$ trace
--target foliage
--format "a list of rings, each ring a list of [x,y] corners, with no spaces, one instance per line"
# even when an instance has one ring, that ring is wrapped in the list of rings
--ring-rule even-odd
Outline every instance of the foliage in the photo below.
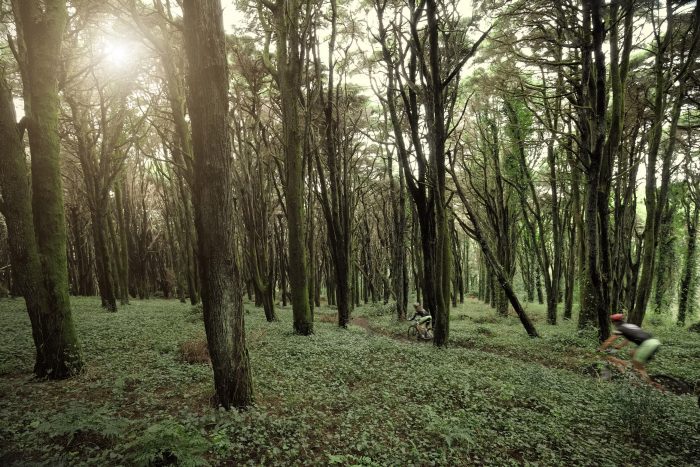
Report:
[[[191,306],[188,313],[188,321],[193,322],[191,323],[203,322],[203,306],[201,302],[199,304]]]
[[[183,466],[196,466],[209,465],[204,457],[210,446],[208,440],[202,436],[195,427],[187,427],[172,419],[166,419],[148,427],[141,436],[128,445],[127,448],[134,453],[130,460],[139,465],[164,465],[175,464]]]
[[[4,357],[0,382],[0,412],[4,421],[0,429],[0,464],[143,465],[179,464],[340,465],[590,464],[592,458],[608,464],[647,464],[691,465],[700,456],[696,398],[661,393],[624,378],[605,383],[582,373],[579,368],[596,360],[594,336],[577,334],[573,322],[543,329],[543,339],[528,339],[514,317],[499,318],[492,323],[478,323],[473,319],[454,320],[451,331],[455,344],[445,350],[405,340],[405,323],[396,322],[393,313],[372,317],[376,307],[356,308],[354,316],[368,316],[372,331],[355,326],[340,330],[335,323],[316,322],[314,336],[300,337],[290,331],[291,312],[286,308],[279,311],[280,322],[266,323],[263,311],[247,305],[247,334],[258,404],[248,412],[226,412],[211,408],[213,391],[210,366],[181,363],[179,350],[182,343],[202,336],[202,324],[188,321],[190,307],[172,300],[135,301],[115,314],[102,312],[98,299],[73,299],[77,330],[83,341],[87,372],[71,380],[39,384],[30,380],[33,351],[28,320],[20,301],[2,300],[0,304],[0,349]],[[693,335],[671,326],[652,330],[665,344],[649,369],[689,379],[700,374],[695,355],[700,349]],[[476,319],[495,312],[471,301],[453,312]],[[321,306],[316,315],[332,315],[332,311]],[[530,310],[535,316],[545,316],[543,307]]]
[[[371,303],[371,302],[364,306],[365,314],[376,317],[381,316],[396,316],[396,302],[390,302],[386,303],[378,302]]]
[[[625,421],[623,428],[635,442],[640,443],[659,438],[664,434],[659,432],[658,420],[668,416],[662,395],[648,388],[637,388],[625,384],[615,392],[611,392],[613,412],[618,419]]]
[[[181,361],[188,363],[210,363],[210,358],[207,345],[206,337],[202,336],[182,342],[179,349]]]

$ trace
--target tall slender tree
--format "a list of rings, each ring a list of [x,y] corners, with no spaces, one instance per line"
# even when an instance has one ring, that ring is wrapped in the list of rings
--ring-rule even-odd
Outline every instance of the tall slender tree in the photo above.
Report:
[[[239,264],[236,257],[234,232],[235,212],[233,184],[233,161],[228,124],[228,67],[221,4],[220,0],[186,0],[183,5],[184,9],[185,43],[189,65],[189,102],[193,134],[194,166],[194,202],[198,240],[199,261],[202,274],[202,298],[205,327],[214,374],[214,380],[219,404],[225,408],[249,406],[253,399],[252,377],[246,345]]]
[[[306,220],[304,201],[304,183],[303,130],[302,113],[300,108],[301,80],[307,53],[307,46],[312,7],[311,2],[302,0],[258,0],[259,19],[264,26],[266,36],[263,54],[265,64],[272,75],[279,89],[283,132],[284,174],[283,178],[288,231],[289,277],[295,332],[302,335],[313,334],[313,315],[309,300],[309,282],[306,234]],[[274,34],[276,49],[276,56],[274,64],[268,50]]]

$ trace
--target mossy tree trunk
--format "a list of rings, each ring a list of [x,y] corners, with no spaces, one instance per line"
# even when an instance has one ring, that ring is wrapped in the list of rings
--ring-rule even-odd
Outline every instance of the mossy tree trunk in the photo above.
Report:
[[[0,189],[2,196],[2,203],[0,209],[7,225],[10,259],[14,281],[17,289],[24,297],[32,328],[32,334],[36,350],[35,373],[43,370],[47,358],[44,349],[44,323],[43,316],[49,312],[48,296],[43,284],[42,269],[39,257],[32,216],[31,191],[22,135],[23,131],[16,122],[13,98],[4,76],[0,80]]]
[[[674,291],[677,287],[677,279],[678,277],[676,265],[679,261],[676,250],[678,241],[674,221],[678,206],[677,194],[667,206],[661,220],[659,239],[659,245],[657,249],[657,263],[654,292],[654,314],[666,314],[670,312],[671,304],[675,297]]]
[[[219,404],[228,409],[233,407],[244,408],[253,402],[252,378],[245,338],[244,313],[242,302],[240,272],[236,257],[234,235],[236,214],[234,202],[233,177],[233,161],[228,126],[228,69],[221,0],[187,0],[183,3],[186,52],[190,66],[188,79],[190,111],[193,133],[194,171],[194,203],[197,232],[199,262],[202,275],[202,299],[206,334],[214,373],[214,381]]]
[[[603,48],[606,31],[603,22],[603,3],[599,0],[583,1],[581,33],[585,44],[582,48],[581,82],[585,83],[578,90],[578,114],[581,145],[579,155],[584,167],[585,181],[585,273],[582,279],[582,304],[579,316],[579,327],[593,325],[598,328],[599,339],[604,340],[609,336],[610,328],[609,318],[610,308],[610,264],[608,234],[608,202],[605,193],[609,195],[610,173],[619,142],[613,134],[606,147],[607,125],[606,64]],[[613,90],[613,109],[620,112],[623,107],[619,101],[619,91],[616,86]],[[621,114],[612,116],[612,130],[620,131],[619,118]],[[620,77],[615,75],[612,82],[618,86]]]
[[[288,272],[295,332],[301,335],[309,335],[313,333],[313,315],[309,298],[309,281],[306,236],[304,165],[302,146],[303,140],[300,104],[299,99],[303,66],[306,53],[306,38],[311,20],[310,3],[300,0],[277,0],[273,2],[258,0],[259,17],[265,28],[266,38],[263,56],[266,65],[276,81],[280,94],[280,105],[282,116],[282,138],[284,161],[284,172],[282,176],[284,184],[288,233],[287,239],[289,268]],[[276,45],[276,62],[273,66],[269,53],[269,47],[273,33]],[[269,17],[263,13],[264,8],[270,11]]]
[[[352,310],[350,287],[352,260],[352,240],[354,195],[351,167],[356,156],[356,139],[357,130],[352,121],[353,115],[357,109],[350,107],[347,87],[344,95],[341,86],[336,86],[335,73],[339,73],[339,82],[345,77],[347,69],[338,65],[334,57],[337,32],[337,20],[338,14],[336,0],[330,0],[330,20],[331,34],[329,38],[327,65],[327,86],[323,87],[321,58],[314,53],[316,78],[319,83],[318,98],[323,109],[323,139],[322,150],[315,152],[316,171],[319,178],[321,208],[325,219],[330,255],[335,276],[336,300],[338,311],[338,326],[345,328],[349,324]]]
[[[698,263],[697,244],[698,228],[700,217],[700,176],[692,172],[692,168],[686,165],[686,176],[687,196],[684,196],[681,200],[683,207],[687,232],[687,241],[686,254],[680,286],[679,293],[679,302],[677,320],[678,325],[684,325],[687,317],[692,314],[695,297],[695,291],[698,278],[697,277]]]
[[[32,217],[42,277],[40,285],[30,284],[33,289],[43,288],[46,294],[46,308],[41,307],[40,329],[42,356],[38,356],[35,370],[36,376],[56,379],[70,377],[82,369],[82,360],[70,308],[67,260],[65,215],[60,167],[60,143],[58,127],[59,100],[57,75],[56,70],[60,70],[61,50],[64,30],[68,17],[65,0],[24,0],[12,2],[17,32],[18,55],[24,86],[25,109],[31,156]],[[27,221],[26,204],[22,204],[22,223]],[[29,231],[25,226],[21,234],[29,236]],[[35,272],[32,268],[31,278],[35,280]]]

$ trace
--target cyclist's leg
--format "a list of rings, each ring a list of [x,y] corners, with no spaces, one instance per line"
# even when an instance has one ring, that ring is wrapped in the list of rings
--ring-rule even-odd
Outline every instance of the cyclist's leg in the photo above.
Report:
[[[418,321],[419,328],[421,335],[424,339],[428,337],[428,332],[432,319],[429,315],[425,317],[421,318]]]
[[[626,371],[627,366],[627,362],[621,359],[611,356],[607,356],[607,360],[616,367],[623,373]]]
[[[646,380],[650,380],[650,379],[645,369],[645,368],[644,364],[638,361],[634,360],[633,363],[633,367],[638,374],[643,378]]]
[[[648,339],[641,344],[636,350],[633,355],[632,361],[634,369],[643,377],[648,380],[649,377],[645,369],[645,365],[657,351],[661,343],[656,339]]]

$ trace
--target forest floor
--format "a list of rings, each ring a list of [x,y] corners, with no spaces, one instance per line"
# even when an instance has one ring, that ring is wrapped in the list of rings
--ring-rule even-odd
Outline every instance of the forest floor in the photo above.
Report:
[[[278,308],[279,322],[266,323],[262,310],[246,304],[247,337],[256,391],[256,407],[241,413],[211,409],[213,391],[211,368],[207,363],[186,363],[200,359],[204,332],[199,310],[167,300],[134,301],[113,315],[100,310],[98,298],[73,299],[74,318],[83,349],[86,371],[74,379],[57,382],[37,382],[32,379],[33,350],[28,318],[21,300],[0,300],[0,465],[168,465],[333,465],[695,465],[700,457],[700,410],[695,395],[659,391],[627,374],[608,382],[591,376],[591,369],[602,363],[593,332],[578,333],[572,321],[548,327],[542,306],[528,305],[542,339],[529,339],[515,317],[499,318],[492,309],[472,300],[452,310],[449,348],[439,349],[406,337],[407,324],[394,321],[390,306],[369,304],[354,310],[354,323],[347,331],[336,327],[334,311],[327,306],[316,310],[315,335],[305,338],[292,334],[290,307]],[[645,325],[664,345],[648,370],[690,383],[700,380],[700,336],[652,316]]]

